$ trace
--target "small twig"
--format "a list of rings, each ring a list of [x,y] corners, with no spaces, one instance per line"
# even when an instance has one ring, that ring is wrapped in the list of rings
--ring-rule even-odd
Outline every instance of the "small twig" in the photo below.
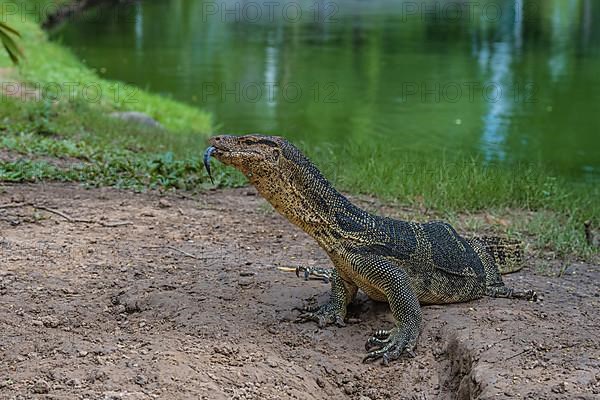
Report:
[[[525,350],[505,359],[504,362],[510,360],[526,353],[529,353],[533,351],[532,349],[527,349]]]
[[[10,203],[6,204],[2,204],[0,205],[0,209],[17,208],[29,205],[32,205],[29,203]]]
[[[156,246],[142,246],[142,248],[147,249],[170,249],[195,259],[203,261],[213,260],[217,260],[221,261],[225,259],[222,257],[201,257],[195,256],[186,252],[171,246],[163,245],[158,245]]]
[[[45,206],[33,205],[34,208],[46,211],[53,214],[57,215],[65,219],[69,222],[74,223],[74,222],[87,223],[91,223],[95,222],[91,220],[75,219],[68,215],[62,212]]]
[[[118,221],[116,222],[99,222],[99,224],[105,227],[117,227],[122,226],[131,225],[134,223],[130,221]]]
[[[284,272],[296,272],[297,270],[297,268],[292,267],[278,266],[277,269]]]
[[[142,248],[153,249],[165,249],[163,248],[169,249],[194,259],[203,261],[211,259],[218,259],[215,257],[198,257],[185,251],[169,245],[163,245],[161,246],[145,246]]]
[[[38,205],[31,203],[12,203],[0,205],[0,209],[17,208],[26,206],[30,206],[36,209],[45,211],[54,214],[63,218],[67,221],[71,223],[97,223],[105,227],[116,227],[128,225],[132,225],[134,223],[130,221],[124,221],[108,222],[98,221],[87,219],[80,219],[74,218],[67,214],[57,210],[42,205]]]
[[[176,248],[172,246],[163,246],[166,248],[180,253],[188,257],[195,259],[199,259],[198,257],[184,251],[180,249]]]

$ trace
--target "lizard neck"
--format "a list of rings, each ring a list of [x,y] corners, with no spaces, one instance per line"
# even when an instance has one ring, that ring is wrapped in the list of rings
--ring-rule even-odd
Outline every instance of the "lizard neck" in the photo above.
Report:
[[[251,179],[251,183],[255,186],[261,195],[281,214],[316,240],[323,249],[330,252],[340,245],[341,239],[348,238],[351,233],[365,230],[372,218],[370,214],[351,203],[347,198],[336,190],[311,163],[310,168],[290,173],[283,172],[281,177],[275,180]]]

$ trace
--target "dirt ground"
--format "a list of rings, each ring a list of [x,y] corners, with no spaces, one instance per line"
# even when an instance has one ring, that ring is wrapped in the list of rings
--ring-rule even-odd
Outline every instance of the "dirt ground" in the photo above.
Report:
[[[561,267],[561,277],[553,277],[530,266],[504,279],[518,289],[533,288],[543,295],[538,303],[488,298],[463,304],[424,307],[424,324],[415,358],[405,358],[385,367],[377,363],[361,364],[366,338],[376,330],[393,326],[388,306],[360,297],[349,313],[359,321],[343,328],[294,323],[297,307],[310,300],[325,302],[329,286],[319,281],[304,282],[293,274],[279,271],[277,266],[331,264],[312,240],[270,209],[252,189],[221,190],[198,194],[140,194],[110,189],[86,189],[74,184],[3,185],[0,191],[0,399],[414,399],[600,399],[600,267],[586,264],[546,265],[546,273]],[[371,204],[371,208],[393,215],[400,211]],[[543,260],[529,260],[531,266]]]

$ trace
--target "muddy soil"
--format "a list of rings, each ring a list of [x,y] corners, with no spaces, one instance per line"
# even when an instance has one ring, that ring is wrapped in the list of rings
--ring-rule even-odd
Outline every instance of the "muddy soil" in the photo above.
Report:
[[[198,194],[140,194],[110,189],[85,189],[72,183],[0,186],[0,399],[412,399],[600,399],[600,269],[587,264],[545,265],[546,274],[531,266],[504,279],[518,289],[535,288],[543,297],[537,302],[486,298],[468,303],[423,308],[424,323],[415,358],[405,358],[383,368],[379,363],[361,364],[366,338],[376,330],[391,327],[393,321],[388,306],[360,296],[349,315],[359,321],[343,328],[294,323],[297,307],[308,301],[325,302],[329,286],[319,281],[304,282],[292,273],[278,271],[277,266],[304,265],[330,266],[329,260],[312,240],[273,211],[252,189],[222,190]],[[387,214],[400,214],[399,210],[381,207]],[[560,278],[547,274],[560,267]],[[543,265],[543,260],[529,260],[529,265]]]

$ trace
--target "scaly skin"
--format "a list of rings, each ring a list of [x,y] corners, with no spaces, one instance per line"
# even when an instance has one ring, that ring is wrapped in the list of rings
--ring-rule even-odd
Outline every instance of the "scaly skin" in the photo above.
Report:
[[[276,210],[315,239],[332,260],[335,269],[330,274],[320,269],[315,272],[330,280],[332,289],[329,302],[314,310],[309,310],[298,317],[302,321],[314,320],[321,326],[332,323],[343,325],[347,306],[361,288],[372,300],[388,302],[397,324],[390,330],[377,331],[366,343],[368,354],[363,361],[381,358],[385,364],[405,353],[412,355],[418,338],[421,319],[420,304],[442,304],[468,301],[486,296],[535,299],[535,292],[515,292],[503,284],[497,262],[508,271],[517,270],[520,254],[516,251],[506,252],[506,248],[516,249],[515,244],[492,238],[464,239],[446,222],[413,223],[373,215],[357,207],[333,188],[316,167],[295,147],[283,138],[258,135],[234,136],[225,135],[212,137],[206,154],[240,170]]]

